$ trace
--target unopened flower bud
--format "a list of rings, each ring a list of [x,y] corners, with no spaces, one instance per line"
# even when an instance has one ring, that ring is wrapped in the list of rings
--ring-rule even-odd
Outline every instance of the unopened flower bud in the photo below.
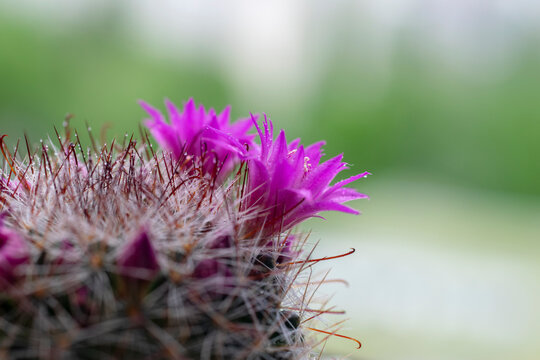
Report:
[[[147,232],[144,228],[123,250],[117,260],[117,264],[121,275],[127,278],[131,278],[145,280],[151,280],[156,276],[160,269],[156,254]]]
[[[225,264],[215,259],[205,259],[198,263],[193,272],[193,277],[200,279],[205,279],[214,276],[222,276],[226,277],[231,275],[230,271]]]
[[[29,258],[28,250],[23,238],[17,233],[5,227],[1,218],[0,220],[0,288],[3,288],[9,284],[11,284],[15,281],[21,266],[28,262]]]

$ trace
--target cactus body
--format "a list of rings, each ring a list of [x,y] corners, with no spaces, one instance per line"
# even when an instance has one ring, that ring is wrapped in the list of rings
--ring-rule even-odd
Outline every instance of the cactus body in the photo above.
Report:
[[[146,142],[127,141],[124,145],[115,144],[86,152],[68,136],[22,157],[13,155],[1,144],[5,159],[0,182],[0,199],[3,215],[0,231],[0,358],[17,359],[300,359],[313,356],[314,341],[304,330],[303,321],[310,317],[308,300],[312,294],[310,287],[296,285],[299,281],[310,282],[309,264],[300,260],[305,238],[289,229],[297,222],[281,210],[269,209],[268,190],[262,195],[263,205],[253,197],[265,185],[250,189],[250,162],[257,155],[240,149],[228,159],[220,139],[211,146],[221,151],[214,162],[208,161],[215,152],[204,148],[196,154],[167,150],[155,152]],[[234,165],[237,169],[227,177],[219,172],[225,168],[230,171]],[[247,144],[253,138],[242,133],[241,139]],[[276,218],[287,219],[287,224],[280,226]],[[195,138],[204,143],[205,136],[199,134]]]

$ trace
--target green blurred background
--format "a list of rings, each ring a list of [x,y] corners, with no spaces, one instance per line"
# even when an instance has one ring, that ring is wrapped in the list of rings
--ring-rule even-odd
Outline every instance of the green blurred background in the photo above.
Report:
[[[484,0],[244,1],[94,1],[86,0],[16,1],[0,0],[0,132],[8,134],[12,141],[26,133],[34,143],[52,133],[53,125],[60,127],[67,112],[76,115],[72,124],[83,130],[87,121],[96,133],[107,123],[106,139],[133,132],[145,115],[135,102],[140,98],[162,108],[165,96],[180,105],[189,98],[219,110],[232,103],[234,117],[246,117],[250,112],[267,113],[278,127],[286,128],[289,139],[300,137],[307,143],[325,138],[327,155],[343,152],[352,169],[346,176],[366,170],[375,174],[357,185],[372,198],[352,204],[364,213],[361,217],[329,213],[327,222],[311,221],[313,243],[320,239],[319,254],[336,254],[355,246],[358,253],[333,265],[332,276],[349,280],[351,287],[327,288],[336,294],[332,303],[347,310],[351,319],[341,332],[361,339],[365,347],[357,352],[349,342],[332,338],[328,353],[358,359],[538,359],[540,327],[540,243],[540,4],[525,0]]]

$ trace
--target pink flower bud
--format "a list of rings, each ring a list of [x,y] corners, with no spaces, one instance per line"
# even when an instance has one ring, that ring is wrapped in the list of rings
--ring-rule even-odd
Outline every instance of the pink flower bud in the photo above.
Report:
[[[4,288],[7,284],[13,284],[17,276],[21,266],[28,262],[29,258],[28,250],[24,240],[20,235],[4,226],[3,219],[0,219],[0,288]]]
[[[219,261],[215,259],[205,259],[198,263],[194,270],[193,275],[196,278],[201,279],[205,279],[210,277],[217,276],[228,277],[232,275],[232,274],[226,265]]]
[[[152,245],[147,232],[144,228],[124,249],[118,257],[117,262],[120,274],[124,276],[124,277],[145,280],[150,280],[156,276],[160,268],[155,251]]]
[[[229,235],[222,235],[224,236],[220,236],[213,241],[210,246],[211,249],[226,249],[230,248],[233,244],[233,240],[231,236]]]

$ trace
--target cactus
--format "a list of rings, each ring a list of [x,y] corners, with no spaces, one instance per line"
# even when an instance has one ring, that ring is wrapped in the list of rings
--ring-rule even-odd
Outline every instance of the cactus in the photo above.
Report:
[[[293,229],[299,222],[324,210],[333,210],[357,213],[341,203],[366,196],[343,186],[368,174],[364,173],[329,186],[330,182],[346,165],[339,156],[320,164],[321,142],[305,149],[296,141],[287,144],[283,131],[274,142],[271,121],[265,120],[262,132],[255,117],[230,125],[228,108],[219,115],[202,107],[197,110],[191,99],[181,114],[171,102],[167,103],[171,124],[155,109],[141,102],[152,118],[145,123],[164,150],[155,152],[144,130],[139,141],[127,138],[122,145],[117,142],[84,150],[79,139],[66,124],[65,135],[33,149],[27,144],[27,155],[22,156],[19,146],[11,153],[1,141],[4,163],[0,177],[0,358],[17,359],[306,359],[315,356],[318,342],[313,336],[313,323],[328,310],[315,308],[309,301],[320,284],[311,277],[311,266],[322,259],[311,259],[305,236]],[[260,145],[248,133],[252,125],[256,127]],[[330,336],[336,333],[334,329],[317,330]]]

